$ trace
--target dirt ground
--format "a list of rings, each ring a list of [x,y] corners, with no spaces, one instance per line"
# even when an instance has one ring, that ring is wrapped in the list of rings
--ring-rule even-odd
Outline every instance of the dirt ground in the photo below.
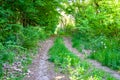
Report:
[[[39,54],[35,56],[37,57],[35,58],[30,66],[30,68],[28,70],[29,74],[23,79],[25,80],[71,80],[68,77],[68,75],[65,75],[58,72],[55,72],[55,69],[54,64],[48,61],[49,56],[48,53],[49,49],[52,47],[54,40],[53,38],[49,39],[41,43],[40,44]],[[103,66],[98,62],[94,60],[89,59],[88,60],[84,54],[82,54],[76,50],[76,49],[72,47],[71,39],[69,38],[64,38],[64,42],[66,47],[72,52],[74,53],[82,59],[87,61],[87,62],[91,64],[96,68],[98,68],[104,70],[106,72],[110,73],[111,75],[119,80],[120,80],[120,74],[117,72],[108,68],[108,67]],[[88,54],[90,54],[90,50],[83,50]]]
[[[65,38],[64,36],[64,42],[66,46],[70,51],[74,53],[81,58],[85,60],[89,63],[93,65],[91,66],[95,66],[94,67],[102,70],[108,73],[109,73],[114,77],[119,80],[120,80],[120,73],[119,73],[115,71],[110,69],[110,68],[103,66],[98,62],[94,60],[88,59],[86,58],[85,54],[79,52],[74,48],[72,46],[71,39],[69,38]],[[88,54],[90,54],[90,50],[85,50],[87,51],[83,50],[87,53],[86,54],[90,55]]]
[[[69,80],[68,77],[67,77],[64,75],[58,72],[59,73],[55,72],[55,69],[54,64],[48,61],[49,55],[48,57],[48,52],[51,47],[52,47],[54,39],[52,38],[50,39],[49,39],[45,41],[40,44],[41,48],[39,50],[39,54],[35,56],[37,57],[35,58],[30,66],[29,71],[28,70],[29,74],[23,79],[26,80]]]

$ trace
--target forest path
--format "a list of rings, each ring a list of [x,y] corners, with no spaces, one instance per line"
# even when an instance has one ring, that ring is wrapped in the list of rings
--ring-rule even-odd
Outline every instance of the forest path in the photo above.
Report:
[[[48,61],[49,55],[48,57],[48,52],[51,47],[52,47],[54,40],[55,39],[51,38],[47,40],[41,43],[40,42],[41,48],[39,50],[39,54],[37,54],[31,65],[29,69],[29,73],[31,73],[25,77],[24,80],[69,80],[66,76],[60,73],[55,72],[55,69],[54,64]],[[119,73],[115,71],[110,69],[110,68],[103,66],[98,62],[94,60],[88,59],[87,59],[85,55],[79,52],[78,51],[78,50],[72,47],[71,39],[66,37],[64,37],[64,41],[65,45],[70,51],[74,53],[79,57],[84,60],[85,60],[89,63],[96,68],[102,69],[104,71],[111,74],[112,76],[119,80],[120,80],[120,75]]]
[[[78,50],[72,47],[71,39],[66,37],[64,37],[64,41],[65,45],[70,51],[74,53],[79,57],[82,59],[86,60],[86,61],[96,68],[100,69],[108,73],[109,73],[114,77],[119,80],[120,80],[120,74],[119,73],[115,71],[110,69],[110,68],[103,66],[98,62],[94,60],[88,59],[87,59],[85,55],[79,52],[78,51]],[[85,50],[89,52],[88,53],[90,52],[87,50]]]
[[[55,67],[54,69],[54,64],[48,61],[49,55],[48,57],[48,52],[51,47],[52,47],[54,39],[52,38],[50,39],[49,39],[41,43],[40,44],[41,48],[39,49],[39,53],[40,54],[36,55],[35,60],[34,59],[30,67],[29,72],[30,74],[25,77],[24,80],[67,80],[65,76],[63,74],[57,73],[54,71]]]

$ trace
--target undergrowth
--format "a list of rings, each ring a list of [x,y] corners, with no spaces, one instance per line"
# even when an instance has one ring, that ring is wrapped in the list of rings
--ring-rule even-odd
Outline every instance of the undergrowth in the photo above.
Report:
[[[3,39],[7,39],[3,41],[0,39],[1,40],[0,45],[0,80],[22,80],[22,79],[28,72],[28,66],[31,62],[34,55],[37,53],[38,49],[38,45],[39,41],[41,41],[45,39],[47,35],[45,33],[43,29],[38,27],[30,27],[30,26],[27,28],[23,28],[22,26],[18,26],[21,28],[18,32],[17,34],[13,34],[13,35],[6,34],[6,38]],[[13,32],[8,32],[11,33]]]
[[[120,70],[120,55],[119,51],[120,53],[120,47],[119,49],[120,43],[119,45],[119,40],[118,38],[114,39],[116,38],[108,38],[104,36],[97,36],[93,38],[90,38],[86,36],[82,36],[81,34],[77,33],[78,34],[74,34],[72,38],[72,43],[73,47],[77,48],[80,52],[84,49],[90,49],[92,51],[89,57],[90,58],[95,59],[102,63],[102,65],[105,65],[111,68],[116,70]]]
[[[71,80],[103,80],[101,79],[110,80],[117,80],[115,79],[108,74],[101,70],[96,69],[88,63],[85,61],[81,59],[71,52],[66,48],[63,42],[63,39],[61,38],[57,38],[54,43],[53,47],[49,50],[49,54],[50,56],[49,61],[53,62],[55,65],[57,71],[65,74],[68,74],[68,76],[70,79]]]

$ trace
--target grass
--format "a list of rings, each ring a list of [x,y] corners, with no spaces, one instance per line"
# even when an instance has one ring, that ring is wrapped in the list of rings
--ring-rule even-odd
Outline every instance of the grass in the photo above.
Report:
[[[32,59],[34,55],[38,52],[38,47],[39,41],[45,40],[48,36],[49,38],[48,34],[46,34],[43,28],[29,26],[30,27],[23,28],[21,25],[21,29],[18,34],[8,36],[6,40],[5,38],[5,41],[1,41],[0,44],[0,80],[22,80],[27,73],[28,71],[28,65],[31,64]],[[20,64],[17,64],[18,63]]]
[[[119,45],[119,40],[118,42],[116,38],[116,40],[114,39],[109,39],[104,36],[100,36],[92,39],[85,39],[88,37],[83,37],[79,35],[79,37],[78,37],[74,35],[72,38],[72,42],[73,46],[74,47],[79,51],[81,52],[83,47],[82,47],[83,45],[85,49],[89,49],[92,50],[91,55],[90,54],[89,58],[94,59],[102,63],[102,65],[104,65],[110,67],[111,69],[118,70],[119,72],[120,68],[120,52],[119,54],[120,50]],[[76,35],[78,35],[77,33]]]
[[[56,38],[56,39],[53,46],[49,51],[49,55],[50,55],[49,61],[53,62],[54,63],[56,68],[58,69],[56,70],[62,73],[67,74],[68,74],[68,75],[70,79],[71,80],[103,80],[101,79],[110,80],[117,80],[114,78],[109,74],[101,70],[95,68],[88,63],[84,60],[83,60],[78,57],[73,53],[68,50],[65,46],[63,42],[63,39],[61,38]]]
[[[0,80],[23,80],[24,77],[27,73],[28,69],[28,65],[31,64],[33,56],[36,55],[34,54],[38,52],[34,51],[32,52],[24,51],[22,52],[22,50],[20,54],[11,53],[9,52],[4,55],[5,58],[4,59],[3,57],[4,61],[2,64],[6,65],[6,67],[8,66],[8,68],[3,68],[2,66],[2,69],[0,70],[1,74]],[[17,70],[13,69],[15,68],[19,70]],[[9,60],[6,59],[7,57],[8,59]],[[14,56],[14,60],[13,58]],[[20,64],[17,64],[18,63]]]

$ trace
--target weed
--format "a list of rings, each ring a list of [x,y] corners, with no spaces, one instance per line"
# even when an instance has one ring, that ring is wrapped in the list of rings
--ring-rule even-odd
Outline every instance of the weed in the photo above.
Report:
[[[54,62],[57,71],[61,70],[63,70],[59,72],[66,73],[67,73],[70,79],[71,80],[100,80],[104,79],[105,76],[106,78],[106,80],[116,80],[116,79],[110,76],[103,71],[98,69],[93,68],[90,64],[83,60],[82,60],[74,54],[69,51],[65,46],[63,42],[63,39],[61,38],[57,38],[55,41],[53,46],[49,51],[50,58],[48,59],[53,62]]]

